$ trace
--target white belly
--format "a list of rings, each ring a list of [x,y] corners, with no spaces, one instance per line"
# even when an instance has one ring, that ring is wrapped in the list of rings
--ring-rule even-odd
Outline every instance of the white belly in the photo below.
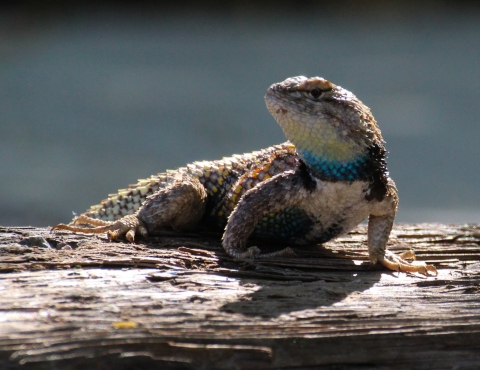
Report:
[[[313,226],[311,230],[305,237],[306,241],[314,242],[319,240],[331,238],[349,231],[361,222],[368,217],[377,202],[375,201],[366,201],[365,196],[368,191],[368,183],[361,181],[355,181],[351,183],[339,182],[326,182],[316,179],[317,183],[316,189],[307,196],[299,205],[309,215],[313,222]]]

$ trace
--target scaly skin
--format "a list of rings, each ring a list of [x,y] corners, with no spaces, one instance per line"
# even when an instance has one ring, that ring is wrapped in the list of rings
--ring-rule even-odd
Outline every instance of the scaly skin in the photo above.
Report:
[[[260,151],[224,158],[218,161],[195,162],[184,167],[156,175],[111,195],[99,205],[93,206],[69,225],[59,224],[51,230],[67,230],[94,234],[107,232],[112,240],[124,235],[133,243],[136,232],[147,238],[149,232],[171,229],[182,231],[195,229],[224,230],[222,244],[226,252],[234,258],[260,258],[295,255],[291,248],[268,254],[261,254],[257,246],[245,250],[247,239],[252,235],[294,244],[322,243],[347,232],[369,216],[368,237],[369,258],[373,264],[379,262],[391,270],[436,275],[435,267],[416,262],[408,263],[403,258],[415,259],[413,253],[398,256],[385,252],[398,204],[397,190],[386,169],[386,151],[381,133],[369,109],[350,92],[320,77],[309,78],[298,76],[273,85],[267,91],[265,98],[267,107],[283,130],[289,141]]]

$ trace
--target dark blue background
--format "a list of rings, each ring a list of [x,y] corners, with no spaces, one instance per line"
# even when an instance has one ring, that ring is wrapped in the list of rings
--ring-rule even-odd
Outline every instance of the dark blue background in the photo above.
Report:
[[[269,85],[294,75],[321,76],[352,91],[372,110],[380,125],[390,151],[389,169],[400,191],[400,221],[480,222],[480,148],[479,109],[480,75],[480,13],[477,8],[461,5],[450,7],[441,2],[430,2],[421,8],[392,1],[382,7],[371,1],[364,7],[347,2],[344,7],[322,7],[322,2],[300,9],[290,3],[283,7],[272,2],[256,6],[236,2],[224,7],[149,8],[121,6],[113,2],[97,7],[65,8],[54,2],[41,12],[37,6],[5,7],[0,14],[0,224],[46,226],[71,220],[72,211],[80,213],[118,189],[166,168],[172,169],[194,160],[213,159],[232,154],[246,152],[284,141],[283,134],[264,106],[263,95]]]

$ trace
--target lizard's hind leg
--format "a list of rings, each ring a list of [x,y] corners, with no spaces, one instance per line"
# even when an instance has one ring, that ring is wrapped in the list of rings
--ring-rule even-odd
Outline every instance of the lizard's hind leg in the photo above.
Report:
[[[82,215],[75,219],[72,225],[59,224],[51,229],[51,231],[60,230],[64,230],[89,234],[98,234],[106,232],[109,238],[113,240],[122,235],[126,236],[127,240],[133,243],[136,231],[146,238],[148,234],[147,230],[141,221],[138,219],[137,214],[133,214],[124,217],[116,221],[106,221],[95,219]],[[79,224],[92,225],[90,226],[76,226]]]
[[[187,174],[182,174],[170,184],[167,188],[159,190],[147,198],[140,208],[135,214],[127,215],[116,221],[105,221],[92,218],[85,215],[80,216],[74,220],[73,225],[58,224],[51,230],[65,230],[90,234],[96,234],[107,232],[110,239],[116,239],[123,235],[131,242],[134,242],[135,234],[138,233],[146,238],[151,231],[170,228],[181,231],[190,229],[196,226],[203,216],[207,198],[207,194],[203,186],[198,179]],[[90,227],[78,226],[80,224],[90,225]]]
[[[154,194],[148,197],[138,212],[138,217],[145,225],[149,231],[158,230],[169,228],[178,231],[187,231],[193,229],[203,217],[207,200],[207,194],[204,186],[200,183],[199,179],[188,174],[181,174],[167,189],[161,190]]]

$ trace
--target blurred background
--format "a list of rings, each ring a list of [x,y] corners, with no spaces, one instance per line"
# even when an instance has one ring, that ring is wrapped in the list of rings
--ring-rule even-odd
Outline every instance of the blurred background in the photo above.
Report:
[[[45,226],[70,221],[73,212],[80,213],[118,189],[141,178],[197,160],[210,159],[260,149],[285,140],[281,130],[266,110],[263,99],[266,87],[295,75],[321,76],[353,92],[373,111],[387,142],[390,172],[400,191],[399,222],[480,222],[480,128],[480,8],[475,2],[425,1],[195,1],[164,2],[126,1],[3,1],[0,6],[0,225],[24,225]]]

